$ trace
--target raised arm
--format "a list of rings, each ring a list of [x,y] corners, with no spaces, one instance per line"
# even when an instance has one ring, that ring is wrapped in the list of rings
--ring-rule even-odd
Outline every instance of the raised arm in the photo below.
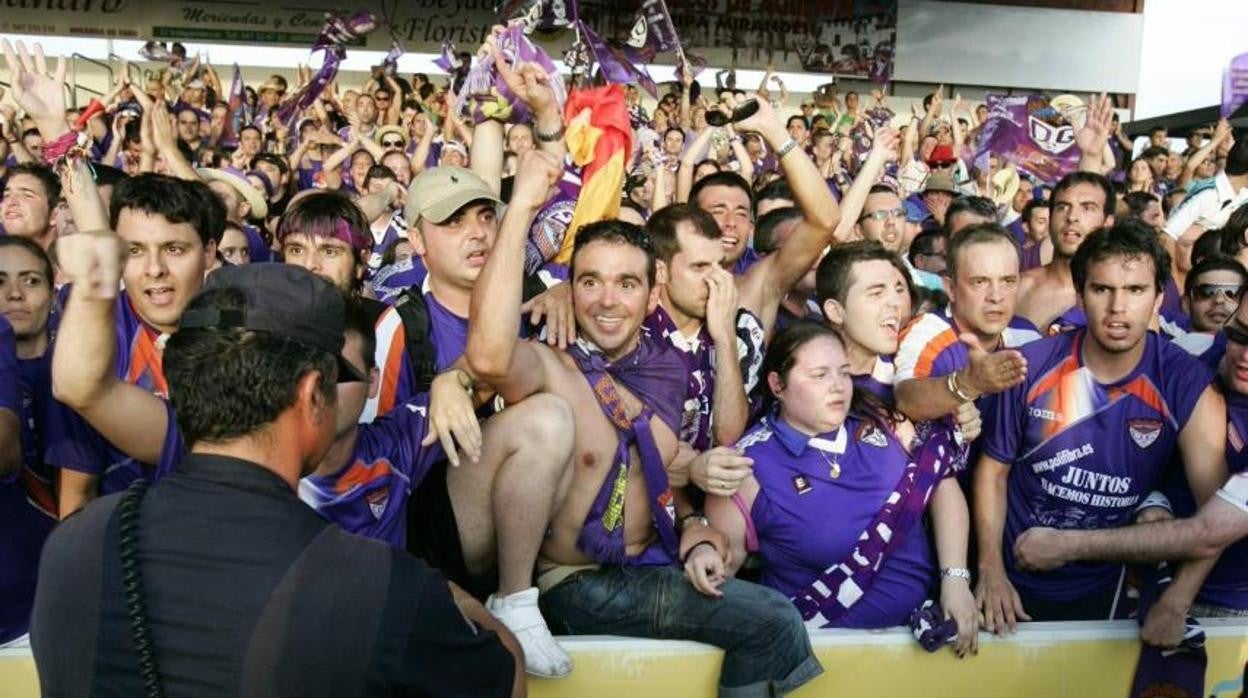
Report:
[[[714,131],[713,127],[708,126],[702,130],[682,153],[677,172],[675,199],[677,203],[684,203],[688,201],[690,192],[693,186],[694,169],[702,153],[706,150]]]
[[[490,119],[482,122],[475,127],[473,141],[471,146],[470,169],[489,185],[495,195],[499,195],[501,188],[504,142],[503,123]]]
[[[1078,170],[1104,174],[1113,163],[1105,163],[1105,154],[1112,125],[1113,111],[1109,98],[1103,93],[1098,97],[1092,99],[1088,106],[1085,125],[1076,132],[1076,142],[1081,151]]]
[[[548,383],[546,364],[538,353],[547,349],[518,340],[521,318],[525,249],[530,225],[562,173],[561,163],[550,154],[535,150],[524,155],[517,173],[512,198],[499,227],[499,233],[486,264],[475,283],[470,304],[468,335],[465,356],[473,375],[494,387],[506,401],[515,402],[542,390]]]
[[[102,202],[83,163],[76,163],[65,175],[65,198],[82,232],[58,241],[58,262],[73,285],[60,325],[52,362],[52,384],[54,396],[77,412],[119,450],[142,462],[154,463],[159,460],[168,424],[166,407],[161,399],[139,387],[122,382],[115,373],[116,332],[114,314],[120,279],[120,261],[121,244],[115,234],[108,230]]]
[[[1178,188],[1185,189],[1194,177],[1195,170],[1213,154],[1231,134],[1229,122],[1225,119],[1219,119],[1214,134],[1210,141],[1190,156],[1184,166],[1183,171],[1177,183]]]
[[[855,226],[861,215],[871,188],[877,183],[888,162],[898,157],[899,134],[894,129],[880,129],[874,138],[871,150],[849,189],[843,196],[841,204],[841,216],[833,236],[835,242],[845,242],[853,239]]]
[[[177,146],[177,138],[173,118],[169,113],[166,104],[162,101],[156,101],[149,111],[151,122],[151,132],[157,151],[168,166],[170,174],[181,179],[190,180],[198,180],[199,176]]]
[[[533,127],[536,146],[542,151],[550,153],[561,163],[567,152],[565,140],[563,116],[549,81],[549,77],[541,67],[534,63],[520,63],[511,67],[496,50],[492,48],[499,73],[512,91],[533,112]]]
[[[70,132],[65,117],[65,105],[63,88],[66,66],[63,55],[58,57],[54,72],[49,72],[42,47],[39,43],[33,45],[34,55],[30,54],[23,43],[19,41],[15,50],[6,38],[0,45],[10,72],[12,95],[17,103],[34,122],[45,142],[50,142]]]
[[[778,251],[755,265],[742,280],[741,304],[759,316],[770,315],[780,300],[804,274],[808,272],[833,237],[833,233],[841,219],[841,210],[810,157],[792,141],[780,120],[767,102],[760,100],[758,112],[736,126],[741,131],[752,131],[760,133],[769,146],[780,155],[779,162],[782,172],[792,189],[796,206],[802,211],[803,217],[794,231]],[[770,322],[763,329],[770,332]]]

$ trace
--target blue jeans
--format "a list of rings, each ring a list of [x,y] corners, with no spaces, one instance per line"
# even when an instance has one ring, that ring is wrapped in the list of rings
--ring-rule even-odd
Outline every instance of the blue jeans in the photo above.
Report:
[[[720,587],[724,597],[717,599],[698,593],[675,566],[608,566],[576,573],[540,596],[539,605],[552,631],[558,634],[604,634],[662,639],[696,640],[726,650],[720,677],[720,696],[732,697],[785,695],[823,672],[812,651],[807,631],[793,605],[776,590],[731,578]]]

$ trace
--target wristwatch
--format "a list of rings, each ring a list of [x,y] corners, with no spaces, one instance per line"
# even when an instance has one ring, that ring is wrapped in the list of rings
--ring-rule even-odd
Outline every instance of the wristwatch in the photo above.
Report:
[[[710,526],[709,520],[706,517],[702,512],[693,512],[681,518],[678,522],[678,527],[680,531],[684,530],[690,521],[693,521],[703,526]]]
[[[971,573],[968,568],[960,567],[946,567],[941,569],[941,575],[942,579],[949,578],[964,579],[969,583],[971,579]]]
[[[565,136],[565,126],[561,123],[557,131],[553,133],[543,133],[534,126],[534,132],[538,141],[546,143],[554,143],[559,141]]]

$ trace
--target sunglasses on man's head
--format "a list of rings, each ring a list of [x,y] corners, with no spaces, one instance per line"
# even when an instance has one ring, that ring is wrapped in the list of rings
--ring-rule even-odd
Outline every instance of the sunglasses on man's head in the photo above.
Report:
[[[1224,295],[1228,300],[1237,302],[1242,294],[1242,286],[1237,284],[1225,284],[1201,283],[1196,286],[1194,294],[1197,299],[1206,301],[1214,299],[1217,295]]]
[[[380,144],[384,147],[401,147],[404,145],[402,139],[383,139]]]

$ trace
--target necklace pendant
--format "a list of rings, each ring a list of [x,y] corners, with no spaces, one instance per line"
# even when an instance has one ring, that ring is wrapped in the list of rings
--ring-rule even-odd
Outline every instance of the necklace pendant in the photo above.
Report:
[[[834,462],[830,463],[829,476],[833,479],[838,479],[841,473],[841,468],[838,462]]]

